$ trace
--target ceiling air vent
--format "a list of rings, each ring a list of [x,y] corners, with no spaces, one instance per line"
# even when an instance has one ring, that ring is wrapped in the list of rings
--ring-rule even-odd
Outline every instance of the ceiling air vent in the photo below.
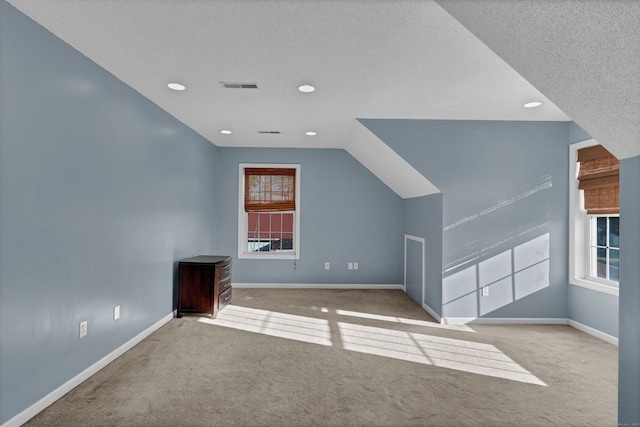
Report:
[[[224,88],[233,89],[257,89],[258,87],[257,83],[250,83],[228,82],[221,82]]]
[[[261,130],[263,131],[258,131],[259,134],[281,134],[281,132],[279,131],[273,131]]]

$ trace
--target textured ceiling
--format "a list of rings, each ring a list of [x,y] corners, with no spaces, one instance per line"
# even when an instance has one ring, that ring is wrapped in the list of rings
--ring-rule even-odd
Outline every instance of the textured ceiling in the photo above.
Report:
[[[364,0],[316,1],[265,0],[257,1],[174,1],[152,0],[101,1],[56,0],[9,0],[13,5],[132,87],[217,145],[226,146],[263,146],[344,147],[355,118],[464,119],[495,120],[570,120],[565,114],[548,101],[540,109],[528,110],[521,107],[527,101],[545,97],[433,1],[368,1]],[[223,89],[219,82],[256,82],[259,90]],[[317,92],[302,95],[295,88],[304,81],[317,85]],[[182,94],[168,90],[165,83],[175,80],[188,85]],[[280,130],[282,135],[257,134],[261,130]],[[229,137],[217,132],[224,127],[234,131]],[[307,130],[319,132],[315,138],[304,137]]]
[[[624,54],[637,54],[637,30],[630,27],[638,18],[629,15],[621,26],[619,14],[637,10],[626,1],[607,8],[606,22],[584,27],[583,15],[596,22],[601,1],[440,1],[444,8],[432,0],[344,0],[322,1],[257,0],[109,0],[8,0],[11,4],[216,145],[225,146],[345,148],[402,197],[413,197],[435,191],[428,181],[414,186],[416,173],[402,158],[387,166],[388,153],[373,134],[362,130],[357,118],[567,121],[573,119],[620,157],[639,154],[638,131],[637,61],[624,61]],[[258,90],[224,89],[220,82],[254,82]],[[295,90],[300,83],[313,83],[318,89],[310,95]],[[175,80],[188,86],[185,92],[172,92],[165,85]],[[526,109],[521,106],[532,99],[545,102],[538,109]],[[233,135],[220,135],[219,129],[232,129]],[[542,92],[548,93],[564,111],[552,103]],[[315,137],[304,136],[309,129],[319,133]],[[258,133],[262,131],[281,131],[279,135]],[[611,24],[613,33],[604,31]],[[583,2],[592,8],[581,9]]]
[[[562,109],[583,128],[620,159],[640,155],[640,0],[539,0],[515,1],[493,0],[470,1],[466,0],[436,0],[439,4]]]

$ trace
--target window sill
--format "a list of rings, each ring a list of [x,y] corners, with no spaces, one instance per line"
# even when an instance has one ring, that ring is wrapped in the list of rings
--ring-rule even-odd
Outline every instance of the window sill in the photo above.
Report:
[[[585,288],[615,296],[619,296],[619,287],[615,286],[584,279],[573,278],[569,282],[573,285]]]
[[[272,260],[296,260],[300,258],[297,254],[291,253],[286,254],[284,253],[269,253],[265,252],[261,253],[248,253],[250,252],[242,253],[242,252],[238,254],[238,259],[249,259]]]

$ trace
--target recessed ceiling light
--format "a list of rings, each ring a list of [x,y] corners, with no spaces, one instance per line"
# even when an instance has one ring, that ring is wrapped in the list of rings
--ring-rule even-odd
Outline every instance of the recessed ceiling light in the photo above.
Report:
[[[218,131],[222,134],[227,135],[232,134],[232,131],[230,130],[225,129]]]
[[[315,87],[311,85],[307,84],[302,84],[304,85],[300,85],[298,88],[299,91],[305,93],[310,93],[315,91]]]
[[[532,108],[539,107],[543,103],[539,101],[532,101],[534,102],[529,102],[525,104],[524,105],[525,108]]]
[[[309,132],[305,132],[305,135],[309,136],[313,136],[317,135],[317,132],[311,131],[307,131]]]
[[[186,88],[186,86],[182,84],[174,82],[172,82],[167,85],[170,89],[177,91],[184,91]]]

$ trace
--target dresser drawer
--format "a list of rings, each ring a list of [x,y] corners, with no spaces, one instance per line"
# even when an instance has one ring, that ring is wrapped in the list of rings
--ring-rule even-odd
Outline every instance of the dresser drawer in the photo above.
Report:
[[[223,308],[231,302],[232,294],[232,289],[230,286],[229,288],[220,294],[218,300],[218,308],[219,310]]]
[[[216,265],[216,274],[218,274],[218,278],[219,282],[223,282],[224,281],[228,278],[230,279],[231,273],[231,260]]]
[[[231,287],[231,275],[229,275],[225,278],[220,280],[219,282],[218,293],[222,293]]]

